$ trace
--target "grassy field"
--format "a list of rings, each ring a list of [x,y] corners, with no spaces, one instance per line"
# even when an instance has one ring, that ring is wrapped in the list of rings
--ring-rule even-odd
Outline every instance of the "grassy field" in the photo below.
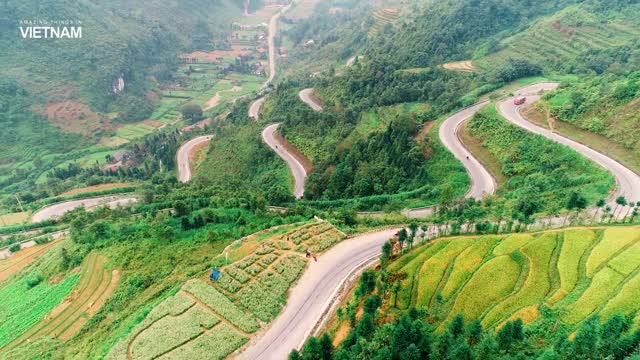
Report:
[[[282,197],[289,197],[293,182],[289,170],[284,162],[262,142],[260,134],[264,126],[254,122],[239,127],[235,126],[229,126],[218,133],[216,140],[210,143],[206,157],[196,168],[195,181],[210,185],[217,185],[231,193],[244,190],[248,191],[254,188],[262,188],[268,195],[268,201],[271,205],[282,203]]]
[[[549,309],[568,325],[578,324],[590,315],[597,314],[608,316],[617,313],[636,317],[640,310],[637,297],[640,292],[640,226],[618,227],[576,228],[528,234],[507,235],[500,238],[494,236],[445,238],[410,252],[390,264],[389,271],[407,273],[407,278],[402,283],[395,300],[393,294],[388,306],[403,309],[413,306],[430,309],[439,315],[436,321],[449,320],[461,312],[467,321],[479,319],[485,327],[492,328],[519,317],[528,323],[539,318],[543,308]]]
[[[618,76],[607,74],[602,76],[586,77],[578,81],[573,81],[560,88],[544,96],[540,102],[529,106],[525,109],[524,114],[529,119],[537,124],[595,149],[621,162],[636,172],[640,172],[640,157],[637,115],[640,110],[640,102],[633,89],[640,84],[640,73]],[[623,93],[623,89],[632,89],[627,93]]]
[[[135,359],[148,358],[191,358],[204,356],[215,359],[222,359],[246,343],[254,333],[277,316],[287,299],[286,295],[292,283],[298,279],[307,262],[304,253],[307,249],[318,254],[344,238],[343,234],[326,222],[311,222],[296,226],[283,226],[254,234],[229,246],[225,255],[219,255],[220,260],[228,258],[228,265],[222,266],[220,280],[213,282],[208,279],[208,273],[203,273],[199,276],[186,282],[180,289],[153,308],[131,331],[118,342],[108,355],[106,359],[117,359],[128,356]]]

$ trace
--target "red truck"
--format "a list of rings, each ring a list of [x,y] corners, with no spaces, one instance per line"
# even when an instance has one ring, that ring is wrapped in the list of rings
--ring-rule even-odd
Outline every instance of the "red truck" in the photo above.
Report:
[[[521,105],[525,103],[526,99],[526,97],[518,97],[514,99],[514,105]]]

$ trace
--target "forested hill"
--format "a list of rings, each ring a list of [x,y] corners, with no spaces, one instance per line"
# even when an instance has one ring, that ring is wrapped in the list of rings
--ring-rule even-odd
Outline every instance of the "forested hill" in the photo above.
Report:
[[[534,1],[500,0],[479,0],[465,1],[449,0],[435,3],[425,8],[424,12],[402,24],[399,31],[394,32],[387,36],[378,37],[379,44],[371,49],[394,58],[395,62],[408,68],[435,65],[454,60],[470,58],[480,44],[490,42],[494,36],[509,34],[521,30],[538,17],[550,14],[578,1],[575,0],[548,0]]]
[[[172,75],[177,52],[194,49],[204,49],[225,45],[212,43],[210,39],[224,39],[223,35],[230,29],[230,20],[242,13],[243,0],[202,0],[168,1],[152,0],[133,2],[122,0],[104,1],[38,0],[0,1],[0,76],[16,79],[38,102],[70,96],[82,99],[96,111],[104,112],[111,111],[117,101],[121,105],[141,100],[145,90],[147,79],[152,76],[161,81]],[[20,21],[27,20],[66,21],[81,22],[83,39],[23,39],[20,32]],[[111,91],[112,82],[122,74],[128,88],[126,96],[114,96]]]

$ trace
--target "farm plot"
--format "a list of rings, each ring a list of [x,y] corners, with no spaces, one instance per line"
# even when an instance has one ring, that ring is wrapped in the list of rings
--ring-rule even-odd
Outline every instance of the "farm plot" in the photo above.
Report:
[[[4,281],[31,263],[40,256],[47,252],[61,243],[64,240],[57,240],[45,244],[39,245],[24,249],[12,254],[8,258],[0,260],[0,282]]]
[[[223,263],[227,256],[234,262],[220,268],[220,276],[217,281],[210,281],[207,275],[187,281],[176,294],[166,299],[158,305],[112,349],[107,358],[112,359],[129,358],[136,359],[147,358],[178,359],[207,358],[222,359],[245,344],[253,333],[277,316],[286,302],[288,289],[300,276],[308,260],[298,246],[306,249],[325,248],[343,239],[344,235],[326,222],[312,222],[292,227],[288,225],[254,234],[229,247],[226,255],[217,259]]]
[[[453,62],[442,64],[443,69],[465,72],[476,72],[477,68],[473,65],[472,61],[467,60],[469,61],[461,61]]]
[[[594,272],[611,258],[618,252],[636,241],[640,240],[640,233],[636,231],[631,231],[627,228],[609,228],[604,233],[603,239],[598,243],[590,254],[586,266],[586,275],[591,276]]]
[[[0,350],[4,352],[14,345],[20,337],[33,326],[39,322],[68,295],[78,282],[79,275],[75,274],[67,276],[59,282],[50,284],[36,274],[29,274],[12,281],[12,282],[0,288],[0,318],[4,320],[0,321]]]
[[[448,241],[441,241],[419,252],[414,252],[415,257],[401,267],[397,267],[396,262],[390,267],[390,271],[406,274],[406,278],[400,282],[399,290],[394,295],[392,301],[399,309],[406,309],[415,303],[412,294],[418,274],[419,270],[423,263],[439,252],[446,246],[448,245]]]
[[[388,273],[404,273],[404,278],[390,296],[387,306],[402,309],[410,307],[433,309],[433,314],[438,314],[434,320],[441,324],[462,313],[467,321],[479,319],[485,328],[500,328],[506,321],[520,318],[527,322],[536,321],[548,307],[566,324],[574,325],[593,315],[609,316],[619,313],[640,319],[640,304],[637,300],[640,293],[640,226],[623,227],[599,227],[549,231],[532,234],[519,234],[507,235],[502,239],[490,236],[475,238],[455,238],[440,240],[416,249],[391,263],[388,269]]]
[[[618,47],[630,43],[639,35],[634,26],[630,27],[625,26],[625,20],[621,18],[609,18],[605,21],[596,17],[590,17],[579,7],[569,7],[553,16],[537,23],[526,30],[502,41],[500,45],[501,50],[490,54],[478,60],[476,66],[487,69],[491,68],[509,58],[522,58],[541,63],[547,63],[552,62],[558,64],[565,63],[589,51]],[[577,26],[575,19],[588,19],[587,21],[581,21]]]
[[[557,265],[560,281],[560,288],[548,300],[548,304],[553,304],[565,297],[570,292],[574,289],[579,278],[579,274],[580,270],[579,266],[584,254],[595,240],[595,232],[585,229],[574,229],[565,231],[562,246]]]
[[[462,286],[463,283],[471,277],[471,276],[480,265],[487,254],[495,245],[499,239],[492,236],[486,236],[475,241],[456,258],[450,275],[442,291],[442,296],[446,299],[450,298],[453,293]]]
[[[45,318],[11,343],[12,346],[45,336],[52,337],[65,341],[72,337],[100,308],[113,292],[119,280],[119,271],[106,269],[105,264],[106,259],[96,253],[91,253],[84,262],[77,287],[59,304],[49,312]]]
[[[521,265],[509,255],[503,255],[494,258],[483,265],[478,270],[457,296],[452,308],[451,314],[455,314],[462,313],[466,319],[472,320],[480,318],[483,313],[497,302],[513,292],[521,270]]]
[[[522,249],[522,253],[527,257],[529,265],[529,272],[523,286],[514,294],[496,306],[484,316],[483,325],[488,326],[494,324],[506,314],[513,313],[525,305],[534,304],[542,300],[546,294],[550,291],[551,282],[548,265],[551,259],[552,253],[557,243],[556,237],[556,233],[544,234],[526,245]]]
[[[377,35],[387,24],[392,24],[398,17],[400,12],[399,9],[391,8],[384,8],[380,9],[377,9],[372,12],[372,16],[374,20],[374,23],[368,31],[368,35],[372,37]]]
[[[471,243],[471,239],[462,239],[450,242],[445,248],[423,263],[420,269],[417,280],[417,306],[425,306],[431,303],[435,296],[440,283],[447,280],[445,274],[450,265],[462,251],[466,249]]]

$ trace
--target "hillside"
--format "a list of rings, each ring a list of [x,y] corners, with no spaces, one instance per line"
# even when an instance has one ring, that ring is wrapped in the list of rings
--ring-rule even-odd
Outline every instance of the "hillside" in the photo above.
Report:
[[[539,123],[560,133],[575,139],[612,156],[640,173],[640,124],[638,113],[640,106],[638,87],[640,72],[627,73],[606,74],[587,77],[579,81],[567,83],[560,89],[545,96],[542,103],[529,109],[527,114]]]
[[[109,112],[114,103],[123,107],[127,101],[126,96],[113,96],[112,83],[119,77],[124,77],[126,93],[140,99],[150,87],[147,77],[152,76],[159,80],[165,79],[177,64],[176,54],[180,51],[191,49],[205,49],[213,47],[212,39],[223,40],[228,31],[228,19],[240,15],[239,1],[224,0],[212,2],[197,0],[192,0],[169,5],[153,1],[134,5],[125,1],[75,3],[71,1],[41,2],[26,1],[19,4],[4,1],[0,6],[3,18],[0,24],[0,43],[4,50],[0,56],[0,75],[15,79],[39,102],[64,99],[70,97],[80,98],[95,111]],[[68,20],[81,23],[84,36],[80,39],[19,39],[18,20],[38,18],[50,21]]]
[[[640,227],[597,227],[496,236],[442,238],[412,250],[383,265],[383,272],[365,273],[348,305],[339,311],[333,342],[337,346],[330,359],[346,359],[361,353],[366,349],[368,354],[423,352],[436,359],[455,358],[506,358],[517,353],[520,358],[550,358],[561,359],[605,356],[614,352],[620,358],[632,353],[635,345],[627,346],[622,344],[637,344],[640,324],[640,306],[635,300],[640,288],[640,263],[637,256],[640,248]],[[312,338],[302,351],[304,357],[319,351],[318,339]],[[321,339],[324,348],[333,348],[330,337]],[[381,275],[372,287],[367,287],[367,279]],[[583,341],[593,341],[586,356]],[[409,337],[407,326],[416,328]],[[406,346],[398,346],[400,340]]]
[[[576,5],[570,6],[550,16],[542,18],[534,22],[523,31],[503,39],[495,38],[478,48],[474,54],[474,64],[489,71],[507,59],[525,59],[553,71],[565,73],[602,73],[608,70],[623,69],[633,65],[632,54],[636,52],[640,24],[638,18],[640,7],[623,1],[604,2],[592,0]]]
[[[640,4],[635,0],[155,0],[142,2],[123,0],[0,1],[0,229],[0,359],[214,359],[289,360],[596,360],[640,360],[640,172],[640,117]],[[82,21],[83,39],[20,39],[19,20],[36,18]]]

